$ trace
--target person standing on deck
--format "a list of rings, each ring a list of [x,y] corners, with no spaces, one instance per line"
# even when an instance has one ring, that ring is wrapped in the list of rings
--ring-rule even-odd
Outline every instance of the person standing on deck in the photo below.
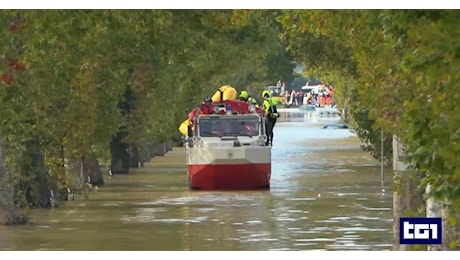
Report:
[[[265,115],[265,122],[266,134],[267,138],[266,141],[266,145],[272,145],[273,143],[273,137],[274,135],[273,130],[279,115],[277,111],[277,100],[271,97],[270,92],[267,90],[263,90],[262,95],[263,99],[264,97],[263,104],[263,108]]]
[[[257,100],[250,96],[248,92],[244,90],[242,91],[241,91],[239,96],[239,100],[244,101],[245,101],[249,104],[252,104],[256,106],[257,108],[258,106]]]

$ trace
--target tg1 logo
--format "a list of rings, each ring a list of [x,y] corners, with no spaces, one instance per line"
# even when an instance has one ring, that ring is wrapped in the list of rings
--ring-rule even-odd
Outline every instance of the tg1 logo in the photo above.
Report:
[[[400,244],[442,244],[442,218],[427,218],[420,217],[416,218],[400,218]]]

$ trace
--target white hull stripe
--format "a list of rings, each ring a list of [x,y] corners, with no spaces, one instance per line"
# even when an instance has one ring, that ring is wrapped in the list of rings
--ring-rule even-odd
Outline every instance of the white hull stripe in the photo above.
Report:
[[[210,148],[210,147],[203,148],[197,147],[192,148],[187,148],[186,155],[187,165],[194,164],[238,164],[255,163],[253,164],[267,163],[267,164],[271,163],[271,147],[214,147]]]

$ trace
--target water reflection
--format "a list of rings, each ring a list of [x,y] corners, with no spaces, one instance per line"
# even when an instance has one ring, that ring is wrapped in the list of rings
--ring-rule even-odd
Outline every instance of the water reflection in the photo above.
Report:
[[[163,158],[155,158],[148,167],[134,170],[130,175],[116,175],[97,191],[92,193],[89,200],[71,201],[59,209],[33,211],[32,224],[24,227],[0,227],[0,249],[5,250],[312,250],[390,250],[392,241],[392,198],[390,192],[382,193],[379,164],[368,155],[359,150],[358,139],[347,129],[320,129],[321,122],[313,122],[303,114],[290,114],[291,117],[280,120],[275,127],[275,136],[272,154],[272,179],[270,191],[206,192],[189,190],[185,170],[185,161],[183,150],[177,149]]]

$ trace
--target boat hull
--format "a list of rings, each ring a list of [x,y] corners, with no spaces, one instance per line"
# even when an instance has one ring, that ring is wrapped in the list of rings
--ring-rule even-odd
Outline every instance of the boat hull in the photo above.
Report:
[[[204,190],[239,190],[266,189],[270,189],[271,165],[271,148],[262,146],[254,147],[235,147],[229,148],[225,147],[207,148],[189,148],[187,151],[187,166],[190,188]]]

